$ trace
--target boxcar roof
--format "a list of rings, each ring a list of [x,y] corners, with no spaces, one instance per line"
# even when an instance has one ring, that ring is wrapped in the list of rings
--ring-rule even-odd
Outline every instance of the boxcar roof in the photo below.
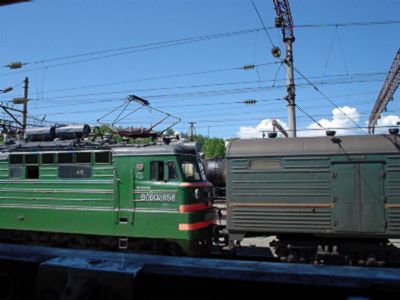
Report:
[[[257,156],[302,155],[336,154],[379,153],[400,153],[400,137],[391,135],[376,135],[368,136],[363,136],[314,137],[287,138],[267,139],[235,140],[229,143],[226,150],[226,157],[236,157]]]

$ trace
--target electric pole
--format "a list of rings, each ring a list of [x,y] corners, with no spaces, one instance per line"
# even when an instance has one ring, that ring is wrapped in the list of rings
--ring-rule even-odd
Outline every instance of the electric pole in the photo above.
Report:
[[[194,124],[197,124],[194,122],[189,122],[189,131],[190,141],[194,141],[193,140],[195,133],[195,128]]]
[[[24,82],[24,98],[23,104],[22,123],[22,128],[24,133],[27,125],[27,119],[28,101],[28,97],[29,81],[28,77],[25,77]]]
[[[296,137],[296,117],[295,90],[294,76],[293,61],[293,43],[295,39],[293,31],[293,25],[292,18],[289,5],[288,0],[273,0],[277,16],[275,20],[275,26],[281,28],[282,33],[283,37],[283,41],[286,46],[286,56],[283,62],[286,66],[287,88],[287,95],[285,98],[288,103],[288,133],[289,137]]]

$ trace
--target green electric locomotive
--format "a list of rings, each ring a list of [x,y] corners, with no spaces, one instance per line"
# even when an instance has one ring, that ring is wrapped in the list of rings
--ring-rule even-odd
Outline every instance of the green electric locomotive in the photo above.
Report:
[[[60,245],[73,245],[86,247],[115,248],[156,253],[195,255],[209,251],[212,230],[216,215],[212,204],[211,185],[205,177],[194,145],[189,143],[140,145],[97,143],[86,141],[82,138],[88,130],[88,126],[63,126],[65,127],[27,130],[25,142],[5,143],[0,152],[0,238],[4,240],[18,240]]]

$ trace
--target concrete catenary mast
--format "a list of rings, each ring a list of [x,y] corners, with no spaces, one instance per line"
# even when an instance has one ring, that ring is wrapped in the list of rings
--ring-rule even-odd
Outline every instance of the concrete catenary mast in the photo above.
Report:
[[[293,31],[293,25],[292,18],[289,5],[288,0],[273,0],[277,16],[275,20],[275,26],[281,28],[283,37],[283,41],[286,46],[286,58],[282,61],[286,64],[287,84],[287,95],[285,98],[288,103],[288,131],[289,137],[296,137],[296,121],[295,98],[295,89],[293,63],[293,43],[295,39]]]
[[[391,101],[396,90],[400,84],[400,48],[395,57],[385,81],[376,101],[369,119],[368,129],[370,134],[374,133],[377,122],[380,117],[382,112],[386,109],[388,102]]]

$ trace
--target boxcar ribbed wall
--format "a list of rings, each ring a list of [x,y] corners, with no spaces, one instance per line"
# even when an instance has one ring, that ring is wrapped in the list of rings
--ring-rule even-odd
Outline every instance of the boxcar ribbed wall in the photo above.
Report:
[[[330,166],[329,159],[325,157],[291,158],[267,157],[259,157],[248,159],[233,159],[229,161],[228,206],[228,212],[230,216],[228,223],[229,230],[233,231],[276,232],[293,232],[293,230],[300,232],[307,232],[311,231],[323,233],[329,232],[332,226],[331,209],[333,205],[330,190]]]
[[[385,181],[386,185],[385,186],[386,202],[385,206],[387,215],[387,228],[390,233],[400,233],[400,156],[387,156],[387,163]]]

